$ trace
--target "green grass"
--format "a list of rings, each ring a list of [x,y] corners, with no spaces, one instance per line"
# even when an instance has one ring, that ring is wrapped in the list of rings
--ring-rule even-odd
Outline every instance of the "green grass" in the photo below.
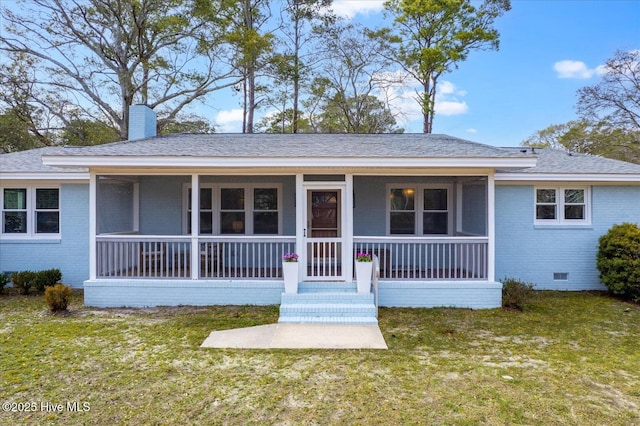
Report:
[[[380,309],[380,326],[390,350],[219,350],[198,348],[211,331],[276,322],[278,307],[196,307],[144,309],[96,309],[83,307],[81,293],[76,294],[68,315],[52,315],[45,308],[43,296],[0,295],[0,402],[36,403],[36,412],[0,412],[0,424],[431,424],[488,425],[518,424],[619,425],[640,424],[640,307],[593,293],[539,292],[527,311],[443,309]],[[40,412],[42,401],[65,405],[62,413]],[[68,412],[66,403],[88,402],[89,412]]]

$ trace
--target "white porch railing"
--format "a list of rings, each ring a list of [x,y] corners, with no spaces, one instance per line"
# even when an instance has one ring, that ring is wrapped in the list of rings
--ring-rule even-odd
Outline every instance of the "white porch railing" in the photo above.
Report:
[[[96,264],[97,278],[192,278],[191,267],[191,238],[171,236],[142,236],[103,235],[97,237]],[[199,253],[197,278],[208,279],[248,279],[252,278],[269,279],[282,278],[282,257],[286,252],[295,252],[295,237],[266,236],[216,237],[200,237],[198,241]]]
[[[455,237],[433,238],[405,237],[354,237],[353,253],[368,252],[379,257],[380,280],[486,280],[488,275],[488,239],[484,237]],[[191,268],[192,244],[189,236],[100,235],[96,239],[96,278],[173,278],[177,279],[194,278]],[[282,279],[282,256],[286,253],[296,251],[294,236],[214,236],[208,237],[200,236],[198,240],[197,264],[199,269],[196,273],[195,278],[206,279]],[[341,242],[308,242],[308,276],[328,277],[340,275]]]
[[[129,236],[97,236],[96,259],[96,278],[186,278],[190,276],[189,271],[191,243],[189,238],[172,236],[145,236],[141,235]]]
[[[380,264],[380,280],[394,279],[413,280],[486,280],[488,276],[488,237],[456,237],[434,238],[406,237],[402,238],[392,237],[354,237],[354,252],[367,252],[377,256]]]
[[[307,265],[308,263],[307,274],[308,278],[315,280],[318,279],[336,279],[341,277],[342,271],[341,265],[342,249],[342,238],[327,238],[307,238]]]
[[[282,260],[284,253],[295,253],[295,237],[269,236],[258,236],[224,237],[217,236],[213,237],[199,237],[200,259],[200,278],[208,279],[241,278],[282,279]]]

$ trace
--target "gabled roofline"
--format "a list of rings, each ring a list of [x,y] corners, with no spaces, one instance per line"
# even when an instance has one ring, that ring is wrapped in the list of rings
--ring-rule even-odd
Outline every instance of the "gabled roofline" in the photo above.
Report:
[[[536,158],[510,157],[497,158],[491,157],[425,157],[421,158],[373,157],[360,158],[348,157],[192,157],[146,156],[82,156],[42,155],[43,165],[58,167],[137,167],[141,168],[154,167],[179,168],[226,168],[249,167],[290,167],[294,168],[361,167],[395,168],[410,167],[474,167],[512,169],[519,169],[532,167],[536,166]]]

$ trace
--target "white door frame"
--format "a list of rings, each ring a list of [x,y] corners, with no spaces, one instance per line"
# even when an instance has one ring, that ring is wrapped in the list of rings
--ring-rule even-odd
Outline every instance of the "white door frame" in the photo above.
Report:
[[[301,264],[300,273],[302,280],[330,280],[351,281],[352,272],[352,268],[351,264],[352,260],[350,255],[352,250],[347,243],[353,239],[346,237],[351,234],[350,218],[348,214],[348,206],[352,206],[352,200],[347,195],[349,186],[347,182],[302,182],[299,187],[301,194],[296,208],[298,217],[302,219],[297,221],[298,225],[297,234],[302,237],[298,246]],[[308,253],[308,235],[310,231],[307,224],[309,212],[308,207],[308,199],[310,191],[323,191],[321,190],[333,191],[337,190],[340,195],[340,216],[339,220],[340,228],[340,238],[341,256],[339,260],[341,269],[340,274],[327,277],[309,276],[308,271],[308,266],[310,258],[310,253]]]

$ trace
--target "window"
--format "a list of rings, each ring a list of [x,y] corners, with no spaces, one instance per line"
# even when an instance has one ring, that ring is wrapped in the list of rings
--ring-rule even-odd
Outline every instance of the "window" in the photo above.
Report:
[[[452,211],[450,203],[451,185],[412,185],[402,186],[390,185],[388,188],[389,200],[388,217],[389,235],[423,235],[446,234],[450,233],[451,215]]]
[[[222,188],[220,194],[221,194],[220,198],[221,202],[220,207],[220,234],[245,234],[245,192],[244,188]]]
[[[588,188],[548,188],[536,188],[535,193],[535,219],[537,224],[586,224],[590,221],[588,206],[589,193]]]
[[[389,224],[390,234],[415,234],[415,192],[414,188],[391,188],[390,193],[390,213]]]
[[[448,219],[449,215],[448,198],[448,190],[445,188],[428,188],[424,190],[423,228],[423,234],[448,234]]]
[[[213,207],[212,188],[201,188],[200,191],[200,234],[204,235],[213,234]],[[188,188],[187,207],[187,212],[186,216],[187,222],[187,233],[191,233],[191,202],[192,192],[191,188]]]
[[[17,237],[42,237],[59,236],[60,228],[59,188],[2,188],[2,234]]]
[[[276,188],[254,188],[253,225],[253,230],[254,234],[278,234],[279,225],[278,212],[278,192]]]
[[[200,234],[241,235],[276,235],[280,233],[280,211],[279,196],[280,186],[276,184],[272,185],[235,185],[231,186],[210,184],[201,184],[200,193]],[[191,189],[187,184],[184,210],[185,218],[185,233],[191,233]]]

